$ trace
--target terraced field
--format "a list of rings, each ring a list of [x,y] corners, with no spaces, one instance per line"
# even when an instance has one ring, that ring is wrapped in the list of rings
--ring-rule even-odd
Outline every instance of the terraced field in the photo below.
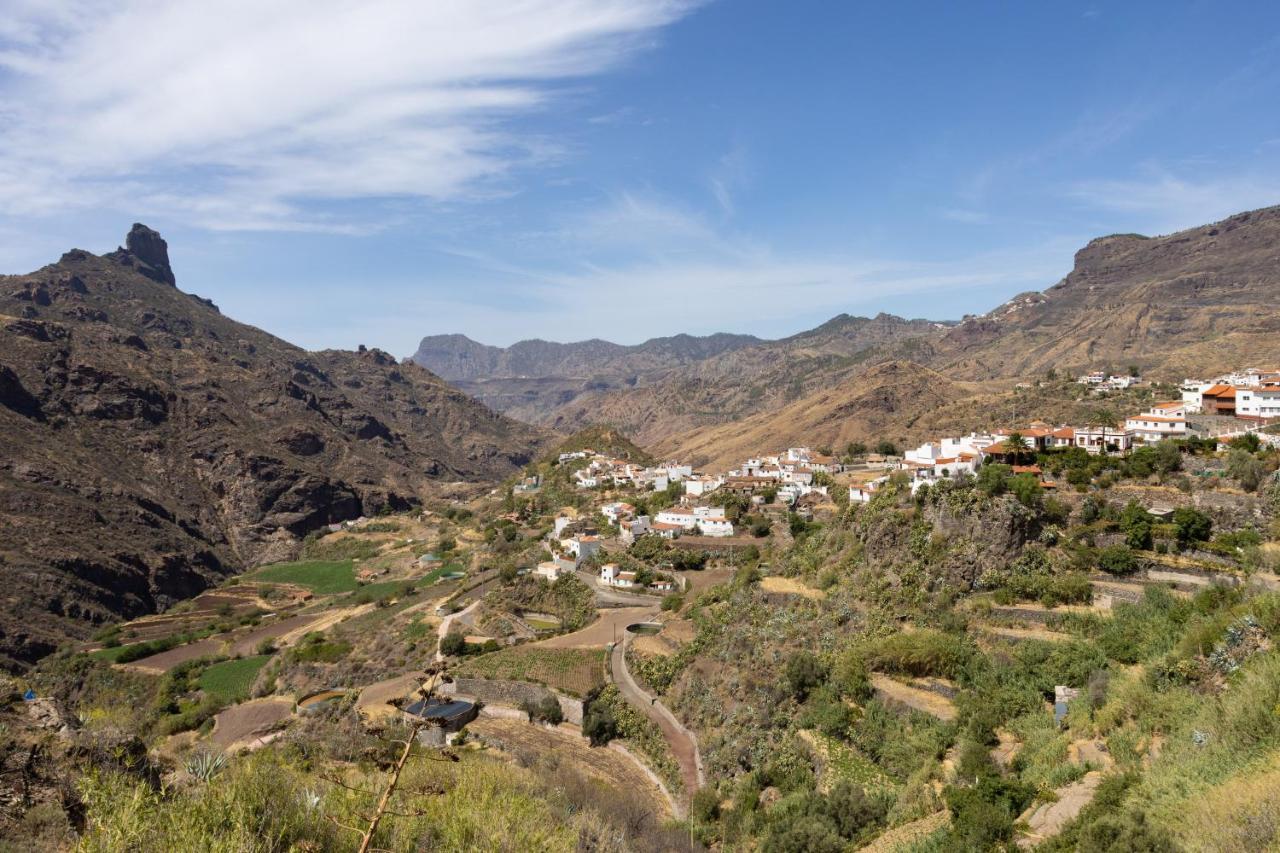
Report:
[[[527,681],[540,683],[575,696],[583,696],[604,681],[604,650],[572,648],[549,648],[532,645],[521,645],[465,660],[452,670],[454,676]]]

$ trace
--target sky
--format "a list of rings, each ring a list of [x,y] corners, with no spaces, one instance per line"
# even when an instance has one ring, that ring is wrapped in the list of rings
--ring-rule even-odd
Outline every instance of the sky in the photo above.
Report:
[[[30,272],[74,246],[101,253],[115,248],[135,220],[165,235],[180,288],[213,299],[225,313],[311,349],[375,346],[407,356],[425,334],[459,333],[500,346],[522,339],[639,341],[658,335],[731,331],[778,338],[841,313],[953,319],[990,310],[1018,292],[1048,288],[1070,270],[1073,253],[1092,237],[1123,231],[1160,235],[1280,201],[1280,4],[1199,2],[833,3],[814,0],[281,0],[268,4],[239,0],[0,0],[0,271]]]

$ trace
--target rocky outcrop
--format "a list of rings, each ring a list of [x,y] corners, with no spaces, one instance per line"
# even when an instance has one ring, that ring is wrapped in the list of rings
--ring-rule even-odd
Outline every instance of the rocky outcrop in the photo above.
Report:
[[[167,242],[155,231],[140,223],[135,223],[126,238],[126,245],[109,256],[126,266],[134,268],[143,275],[156,281],[176,287],[176,279],[170,265]]]
[[[78,249],[30,275],[0,277],[0,516],[0,574],[7,590],[0,600],[0,665],[17,666],[51,651],[68,638],[83,638],[104,621],[150,613],[239,571],[295,552],[299,538],[325,524],[389,509],[406,509],[444,486],[461,481],[493,482],[515,471],[544,447],[543,433],[493,413],[415,364],[403,364],[380,350],[309,352],[224,317],[206,302],[175,288],[164,239],[149,229],[136,225],[121,249],[103,258]]]

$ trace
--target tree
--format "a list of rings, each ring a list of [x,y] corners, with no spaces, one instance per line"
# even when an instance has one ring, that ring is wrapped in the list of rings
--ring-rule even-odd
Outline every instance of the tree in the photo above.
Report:
[[[804,701],[812,690],[825,682],[827,677],[827,670],[824,664],[813,654],[804,650],[793,653],[788,659],[785,668],[785,677],[792,693],[799,701]]]
[[[899,451],[896,445],[891,440],[883,439],[876,444],[876,453],[887,456],[894,456],[898,455]]]
[[[440,650],[443,655],[448,656],[460,656],[465,654],[467,645],[464,635],[458,631],[450,631],[440,640]]]
[[[1107,573],[1115,575],[1128,575],[1134,573],[1137,568],[1137,561],[1133,554],[1128,547],[1121,545],[1114,545],[1101,549],[1098,554],[1098,563],[1100,568]]]
[[[1210,537],[1212,530],[1212,520],[1203,513],[1190,507],[1182,507],[1175,510],[1173,517],[1173,522],[1175,526],[1179,545],[1185,548],[1189,543],[1207,541]]]
[[[1245,451],[1249,453],[1257,453],[1261,448],[1261,441],[1256,433],[1246,433],[1231,440],[1230,445],[1233,449],[1237,449]]]
[[[1014,431],[1009,434],[1003,442],[1011,457],[1015,463],[1023,458],[1029,449],[1029,445],[1025,437],[1019,431]]]
[[[1039,505],[1043,490],[1036,476],[1029,474],[1021,474],[1014,477],[1010,480],[1011,491],[1025,507],[1033,508]]]
[[[1233,448],[1229,454],[1227,470],[1229,476],[1236,480],[1242,489],[1248,492],[1256,491],[1267,473],[1266,466],[1250,452],[1245,449],[1236,447],[1233,441]],[[1257,437],[1251,434],[1249,436],[1256,441]]]
[[[997,463],[982,466],[978,471],[977,478],[977,486],[989,495],[994,496],[1002,494],[1007,490],[1009,478],[1013,470],[1009,465]]]
[[[852,458],[865,455],[867,452],[867,447],[865,443],[857,441],[850,441],[845,449],[845,458]]]
[[[1122,512],[1120,522],[1121,528],[1125,535],[1125,543],[1128,548],[1136,550],[1150,550],[1152,543],[1152,528],[1150,516],[1146,509],[1135,501],[1130,501]]]

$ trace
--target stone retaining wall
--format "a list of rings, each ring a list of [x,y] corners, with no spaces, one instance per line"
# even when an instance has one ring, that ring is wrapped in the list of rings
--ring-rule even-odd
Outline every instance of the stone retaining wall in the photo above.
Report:
[[[519,708],[525,702],[539,703],[549,696],[555,698],[561,707],[565,721],[577,725],[581,724],[583,716],[583,706],[581,701],[560,694],[542,685],[521,681],[457,677],[453,683],[444,685],[442,693],[475,699],[483,703],[506,705]]]

